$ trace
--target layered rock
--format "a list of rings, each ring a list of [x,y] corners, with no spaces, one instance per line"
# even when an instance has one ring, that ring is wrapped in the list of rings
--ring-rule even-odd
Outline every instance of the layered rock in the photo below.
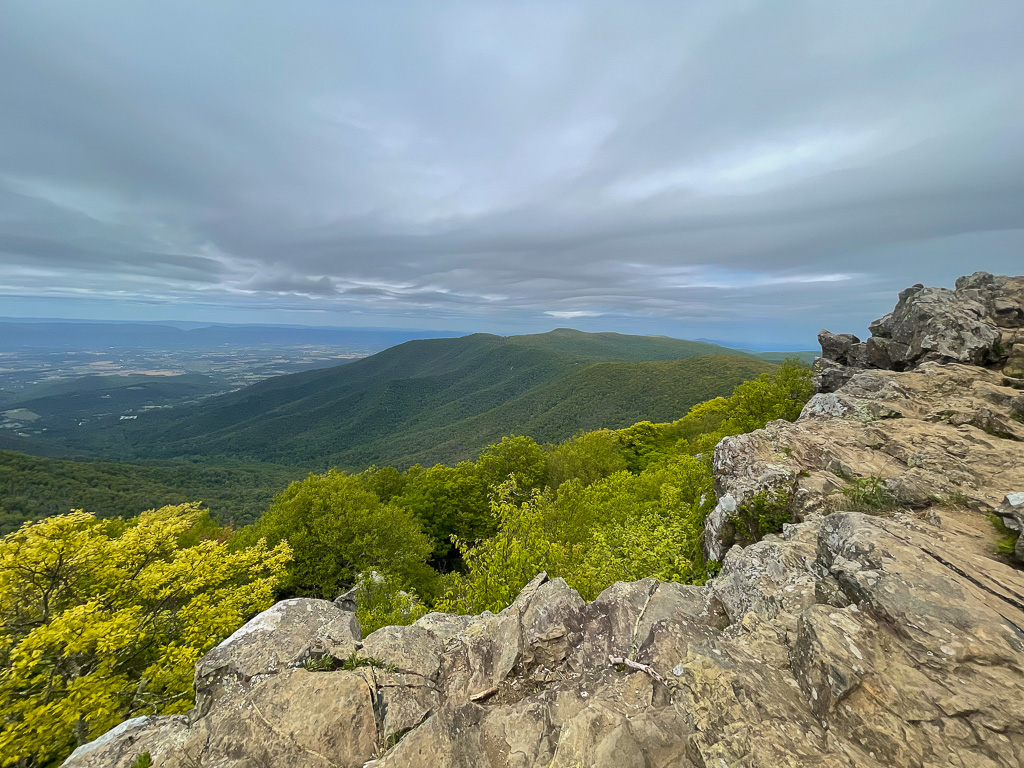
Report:
[[[868,326],[872,336],[863,342],[851,334],[834,334],[824,329],[818,334],[823,356],[816,363],[819,391],[834,391],[851,376],[849,369],[870,368],[905,371],[925,362],[957,363],[1000,367],[1006,376],[1024,380],[1024,277],[994,276],[983,271],[957,279],[954,290],[916,285],[901,292],[895,310]]]
[[[955,292],[913,288],[878,326],[886,358],[872,368],[864,345],[852,337],[824,337],[823,352],[841,376],[808,403],[800,418],[722,441],[713,457],[719,505],[706,523],[706,547],[723,564],[720,575],[701,588],[648,580],[613,585],[588,605],[563,580],[537,576],[506,611],[472,616],[429,614],[410,626],[387,627],[363,638],[347,603],[288,600],[253,620],[201,660],[196,671],[197,707],[189,716],[136,718],[76,752],[65,764],[70,768],[129,766],[144,751],[162,768],[281,766],[392,768],[496,767],[703,768],[805,767],[1018,768],[1024,765],[1024,574],[1009,555],[997,554],[993,513],[1012,531],[1024,528],[1024,401],[1003,369],[1016,353],[1020,302],[1011,296],[1022,280],[979,275],[959,281]]]

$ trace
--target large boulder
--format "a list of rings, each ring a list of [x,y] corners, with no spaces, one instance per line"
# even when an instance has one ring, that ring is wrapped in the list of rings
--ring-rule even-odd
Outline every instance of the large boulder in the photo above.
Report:
[[[281,601],[251,620],[201,658],[196,667],[195,684],[198,712],[205,712],[215,699],[236,696],[274,675],[301,664],[308,658],[318,658],[326,655],[342,659],[354,652],[361,637],[361,629],[354,613],[342,611],[329,601],[302,598]]]
[[[905,371],[927,362],[958,363],[999,367],[1010,377],[1024,377],[1024,313],[1024,277],[995,276],[979,272],[959,279],[954,290],[916,285],[901,292],[895,310],[870,324],[871,337],[864,342],[849,334],[835,334],[823,329],[818,336],[823,355],[815,364],[816,381],[819,391],[830,392],[843,385],[849,377],[844,368],[872,368]]]

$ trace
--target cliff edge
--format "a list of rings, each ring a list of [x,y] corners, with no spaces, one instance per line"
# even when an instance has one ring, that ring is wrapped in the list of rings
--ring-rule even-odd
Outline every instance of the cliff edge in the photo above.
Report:
[[[648,580],[615,584],[588,605],[563,580],[539,574],[502,613],[471,616],[429,614],[410,626],[386,627],[363,638],[354,614],[324,600],[286,600],[258,616],[205,656],[196,668],[197,706],[190,715],[135,718],[74,752],[67,768],[130,766],[144,752],[160,767],[318,766],[380,768],[498,767],[705,768],[812,766],[1019,768],[1024,765],[1024,561],[1020,538],[999,555],[993,515],[1012,533],[1024,523],[1024,279],[975,273],[950,290],[916,287],[904,291],[894,312],[874,324],[869,341],[822,331],[823,357],[816,365],[820,390],[796,420],[721,441],[713,456],[718,505],[705,526],[705,551],[723,564],[720,575],[701,588]]]

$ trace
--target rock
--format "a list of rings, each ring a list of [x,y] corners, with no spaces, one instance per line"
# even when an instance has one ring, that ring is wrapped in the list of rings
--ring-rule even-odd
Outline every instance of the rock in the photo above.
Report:
[[[817,337],[822,349],[822,357],[828,360],[833,361],[841,365],[847,365],[851,362],[849,356],[855,345],[860,344],[860,339],[852,334],[834,334],[822,328]]]
[[[974,365],[999,364],[1011,378],[1024,376],[1024,338],[1007,330],[1024,327],[1024,277],[994,276],[986,272],[958,279],[955,290],[916,285],[901,292],[895,310],[870,325],[871,337],[862,343],[850,334],[834,334],[825,330],[819,333],[823,359],[834,365],[904,371],[926,362],[954,362]],[[830,392],[842,385],[841,376],[834,367],[822,364],[816,367],[818,391]]]
[[[557,578],[541,585],[523,609],[520,616],[523,638],[522,664],[553,666],[562,662],[579,643],[581,636],[585,603],[578,593],[569,587],[563,579]]]
[[[366,637],[357,655],[361,658],[378,660],[402,673],[417,675],[428,681],[434,681],[439,673],[442,648],[442,639],[421,625],[410,626],[385,626]]]
[[[156,766],[173,759],[173,755],[180,750],[188,731],[187,717],[181,716],[169,716],[163,717],[143,716],[126,720],[97,739],[76,749],[64,764],[85,768],[101,768],[107,766],[131,766],[137,756],[148,751]]]
[[[354,613],[345,613],[328,601],[297,598],[278,603],[251,620],[200,659],[196,667],[195,684],[198,711],[205,712],[213,699],[237,695],[273,675],[281,673],[311,657],[326,655],[343,658],[354,652],[362,633]]]

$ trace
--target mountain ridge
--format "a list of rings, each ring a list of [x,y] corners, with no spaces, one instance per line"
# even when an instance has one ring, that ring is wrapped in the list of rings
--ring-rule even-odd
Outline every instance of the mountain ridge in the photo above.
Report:
[[[551,402],[551,393],[543,390],[564,377],[588,377],[580,372],[594,364],[633,363],[635,367],[615,369],[627,377],[618,384],[618,401],[635,403],[612,423],[587,422],[587,427],[620,426],[650,417],[630,391],[629,375],[654,375],[670,386],[681,386],[698,368],[702,386],[676,401],[678,412],[658,411],[666,419],[681,416],[693,404],[729,391],[741,381],[772,369],[773,364],[704,343],[617,334],[591,334],[567,329],[547,334],[507,337],[481,333],[450,339],[412,340],[346,365],[272,378],[196,406],[151,414],[124,429],[125,448],[133,458],[228,455],[249,460],[351,467],[372,463],[452,462],[467,458],[492,440],[510,432],[530,433],[522,417],[531,393]],[[669,383],[663,372],[642,371],[645,364],[692,359],[713,351],[724,375],[716,377],[705,363],[688,370],[686,365],[677,365]],[[456,436],[433,448],[404,453],[393,446],[424,433],[438,429]],[[555,440],[585,428],[582,422],[532,435],[539,440]],[[573,378],[561,385],[566,397],[572,394]]]

